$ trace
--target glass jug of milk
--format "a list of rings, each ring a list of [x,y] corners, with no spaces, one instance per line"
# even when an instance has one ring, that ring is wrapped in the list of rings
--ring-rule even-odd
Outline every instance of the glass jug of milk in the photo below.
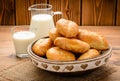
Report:
[[[50,29],[55,27],[54,26],[53,16],[57,14],[62,14],[62,12],[53,12],[52,9],[52,5],[48,4],[35,4],[31,6],[30,5],[29,9],[31,12],[31,19],[30,26],[29,30],[35,33],[36,35],[36,39],[39,39],[41,37],[47,36],[49,32]]]

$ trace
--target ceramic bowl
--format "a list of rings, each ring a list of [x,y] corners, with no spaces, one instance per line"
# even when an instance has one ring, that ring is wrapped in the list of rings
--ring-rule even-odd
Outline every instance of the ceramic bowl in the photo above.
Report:
[[[107,63],[107,62],[111,55],[112,48],[113,47],[109,46],[109,49],[105,51],[102,51],[102,54],[99,56],[95,58],[91,59],[83,60],[79,61],[75,60],[77,61],[68,61],[64,62],[49,60],[45,58],[39,56],[34,53],[31,48],[32,46],[36,41],[35,41],[28,46],[28,50],[27,50],[31,60],[34,65],[39,68],[44,70],[53,72],[62,73],[67,73],[80,72],[94,69],[99,67]]]

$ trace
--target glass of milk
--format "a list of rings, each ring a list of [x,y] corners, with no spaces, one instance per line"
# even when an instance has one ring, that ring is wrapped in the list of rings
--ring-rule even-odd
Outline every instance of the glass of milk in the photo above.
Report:
[[[53,12],[52,9],[52,5],[48,4],[35,4],[31,6],[30,5],[29,9],[31,12],[31,18],[30,27],[30,31],[34,32],[36,35],[36,39],[39,39],[41,37],[47,36],[49,32],[50,29],[56,27],[54,25],[53,16],[57,14],[62,14],[62,12],[56,11],[58,12]]]
[[[22,26],[24,27],[21,26],[17,26],[12,28],[11,27],[12,36],[13,40],[16,53],[16,56],[21,58],[28,57],[27,50],[28,45],[34,40],[36,35],[35,34],[34,32],[29,31],[29,28],[27,27]]]

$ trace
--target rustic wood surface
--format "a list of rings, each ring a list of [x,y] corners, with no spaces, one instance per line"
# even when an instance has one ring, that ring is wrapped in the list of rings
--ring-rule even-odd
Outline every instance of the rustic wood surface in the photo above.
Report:
[[[82,3],[83,1],[82,5],[83,3],[82,14],[82,25],[114,25],[115,24],[114,20],[115,22],[114,18],[115,20],[115,0],[83,0]]]
[[[16,0],[16,8],[15,6],[16,10],[16,25],[23,25],[31,23],[30,22],[31,17],[31,13],[29,12],[32,12],[28,10],[29,7],[34,4],[39,3],[47,3],[47,0]]]
[[[120,0],[118,0],[117,3],[117,11],[116,9],[117,13],[117,16],[116,19],[117,17],[116,21],[116,25],[120,25]]]
[[[53,11],[62,11],[63,13],[63,18],[64,18],[75,21],[78,25],[103,25],[101,26],[108,25],[120,25],[120,1],[118,0],[0,0],[0,25],[26,25],[30,24],[30,19],[31,19],[30,15],[30,11],[28,11],[28,7],[34,4],[47,3],[53,5]],[[53,17],[55,22],[61,17],[60,15],[57,15]]]
[[[14,0],[0,0],[0,25],[6,25],[4,24],[10,25],[14,25],[15,23],[15,13]]]
[[[0,26],[0,81],[120,81],[120,76],[119,78],[120,70],[120,41],[119,43],[120,37],[120,26],[115,26],[117,27],[111,26],[94,26],[94,29],[93,26],[80,26],[81,29],[86,29],[92,31],[94,31],[100,33],[105,36],[108,41],[111,45],[113,49],[112,51],[112,55],[107,64],[94,70],[92,70],[83,74],[77,74],[73,75],[67,74],[68,75],[62,74],[63,75],[59,74],[53,73],[42,70],[34,66],[31,62],[29,58],[23,59],[18,58],[15,56],[15,52],[13,43],[11,34],[10,29],[13,26]]]
[[[80,0],[74,1],[76,0],[62,0],[61,5],[61,9],[62,7],[61,11],[63,12],[63,18],[64,18],[75,21],[79,26],[80,24],[80,14],[81,16],[80,7],[81,5]],[[79,14],[79,15],[78,16],[78,14]]]

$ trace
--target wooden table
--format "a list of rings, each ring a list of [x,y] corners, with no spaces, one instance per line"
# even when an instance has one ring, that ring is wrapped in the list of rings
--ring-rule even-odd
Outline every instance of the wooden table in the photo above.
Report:
[[[72,76],[65,76],[58,74],[53,73],[45,71],[42,70],[34,66],[31,62],[29,58],[23,59],[18,58],[15,56],[15,52],[14,47],[12,40],[10,29],[13,26],[0,26],[0,81],[120,81],[120,46],[120,26],[85,26],[79,27],[82,29],[86,29],[92,31],[98,32],[104,35],[113,48],[112,55],[107,64],[97,69],[91,71],[91,72],[80,75]]]

